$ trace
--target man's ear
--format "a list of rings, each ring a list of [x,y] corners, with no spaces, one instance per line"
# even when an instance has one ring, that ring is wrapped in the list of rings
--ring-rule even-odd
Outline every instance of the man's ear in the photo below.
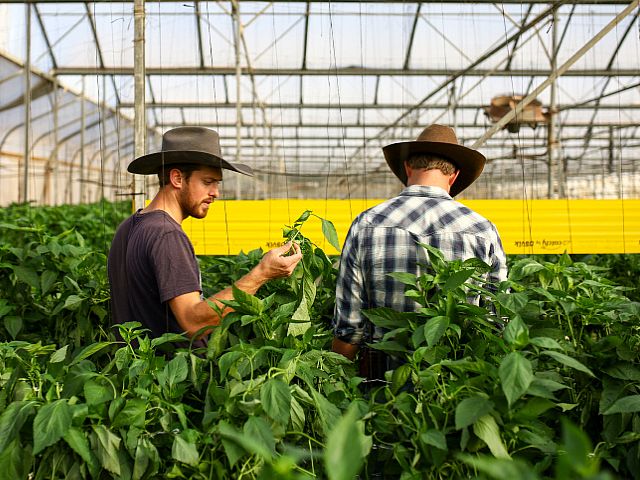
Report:
[[[173,187],[177,188],[181,188],[184,178],[181,171],[177,168],[172,168],[170,171],[169,176],[170,182]]]
[[[409,178],[411,175],[413,171],[413,169],[406,161],[404,162],[403,163],[404,167],[407,178]]]
[[[449,179],[448,182],[450,188],[455,182],[460,172],[460,170],[456,170],[453,174],[449,176]]]

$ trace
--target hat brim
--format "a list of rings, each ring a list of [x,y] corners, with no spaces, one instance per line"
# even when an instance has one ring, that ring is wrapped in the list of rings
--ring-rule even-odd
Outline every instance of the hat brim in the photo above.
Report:
[[[221,158],[210,153],[198,151],[180,151],[163,151],[151,153],[134,159],[128,166],[127,169],[130,173],[137,174],[148,175],[157,174],[164,167],[182,164],[194,164],[229,170],[249,176],[253,176],[252,168],[247,165],[237,163],[233,164]]]
[[[452,162],[460,171],[456,180],[450,190],[450,195],[454,197],[471,185],[482,173],[486,160],[482,154],[475,150],[463,146],[450,143],[422,141],[410,141],[391,144],[383,147],[383,152],[388,165],[392,171],[406,187],[407,177],[404,165],[405,160],[415,154],[431,154],[439,156]]]

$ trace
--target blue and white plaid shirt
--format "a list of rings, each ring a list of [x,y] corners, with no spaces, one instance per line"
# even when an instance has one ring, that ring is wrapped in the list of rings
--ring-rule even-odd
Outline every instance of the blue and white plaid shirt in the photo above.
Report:
[[[405,285],[386,274],[395,272],[421,273],[420,264],[429,264],[427,251],[416,243],[428,244],[441,250],[447,260],[479,258],[492,267],[492,271],[487,275],[488,280],[497,283],[506,279],[507,272],[505,255],[498,232],[492,223],[455,200],[444,190],[438,187],[414,185],[406,188],[397,196],[360,214],[352,223],[343,248],[337,282],[334,333],[337,338],[350,344],[359,344],[373,340],[364,337],[367,319],[362,315],[361,310],[378,307],[388,307],[398,311],[415,311],[420,305],[404,295]],[[377,331],[373,339],[377,340],[380,335]]]

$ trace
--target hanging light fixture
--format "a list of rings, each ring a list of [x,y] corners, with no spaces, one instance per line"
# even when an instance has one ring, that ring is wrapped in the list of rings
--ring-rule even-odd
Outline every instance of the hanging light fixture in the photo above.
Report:
[[[527,125],[535,129],[538,124],[544,124],[548,123],[548,113],[544,112],[541,102],[536,99],[525,106],[523,110],[512,120],[505,127],[510,133],[517,133],[522,125]],[[489,106],[484,107],[484,114],[495,124],[503,117],[516,107],[516,106],[524,97],[524,95],[501,95],[493,98]]]

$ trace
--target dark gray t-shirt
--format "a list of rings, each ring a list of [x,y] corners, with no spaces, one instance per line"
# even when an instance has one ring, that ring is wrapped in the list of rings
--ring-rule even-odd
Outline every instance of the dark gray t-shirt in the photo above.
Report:
[[[151,331],[150,336],[157,337],[167,332],[182,333],[174,315],[167,302],[174,297],[194,291],[202,292],[199,268],[192,244],[178,223],[167,213],[160,209],[143,214],[138,211],[121,224],[115,234],[108,257],[108,273],[111,290],[112,315],[114,323],[124,323],[130,321],[137,321]],[[194,342],[194,346],[201,346],[205,342]]]

